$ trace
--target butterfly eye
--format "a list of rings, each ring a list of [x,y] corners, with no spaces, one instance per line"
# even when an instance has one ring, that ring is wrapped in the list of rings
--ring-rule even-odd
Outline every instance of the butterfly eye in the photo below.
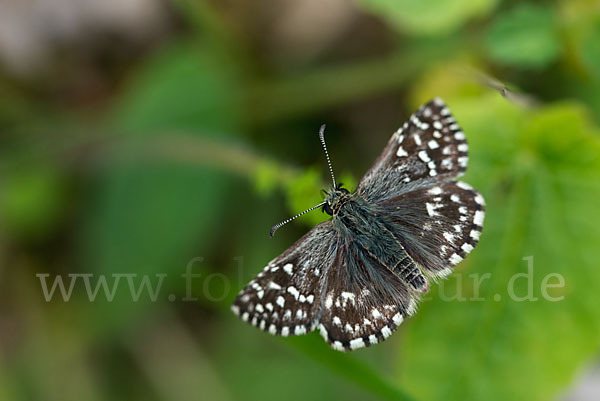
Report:
[[[340,191],[345,194],[349,194],[350,192],[345,188],[339,188]]]
[[[333,215],[333,211],[328,203],[325,203],[323,206],[323,211],[329,215],[331,216]]]

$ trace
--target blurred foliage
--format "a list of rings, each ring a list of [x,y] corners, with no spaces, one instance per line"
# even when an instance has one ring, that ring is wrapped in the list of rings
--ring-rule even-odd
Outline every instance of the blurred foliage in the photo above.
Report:
[[[402,381],[423,399],[475,399],[501,400],[510,399],[548,400],[567,385],[574,371],[596,351],[600,319],[595,284],[598,271],[594,256],[600,233],[597,223],[600,217],[596,204],[600,196],[600,132],[580,105],[572,102],[559,103],[532,110],[523,110],[494,94],[463,96],[454,87],[448,92],[438,85],[466,132],[470,132],[471,163],[480,167],[470,170],[466,180],[484,193],[488,206],[484,235],[479,247],[460,270],[465,273],[456,275],[442,285],[445,296],[454,296],[461,285],[463,298],[481,297],[481,301],[445,302],[434,289],[431,301],[423,305],[423,317],[410,326],[400,359],[404,367],[400,374]],[[526,296],[530,284],[536,301],[495,300],[496,293],[505,298],[508,284],[513,275],[528,272],[525,257],[533,257],[533,277],[531,284],[524,280],[515,281],[515,295]],[[551,303],[542,298],[541,287],[546,276],[557,272],[565,278],[565,288],[549,293],[553,297],[565,297],[564,301]],[[482,276],[491,272],[491,280],[485,280],[479,290],[474,289],[472,274]],[[431,376],[437,377],[436,386],[428,385]],[[444,81],[445,77],[429,76],[435,82]],[[418,93],[417,97],[428,97],[432,93]]]
[[[362,5],[367,9],[386,19],[401,30],[418,35],[436,35],[445,34],[460,27],[475,17],[481,17],[490,13],[499,1],[495,0],[435,0],[431,1],[409,0],[399,2],[392,0],[357,0],[358,4]]]
[[[557,59],[560,51],[560,44],[557,23],[552,10],[543,6],[536,6],[528,4],[522,4],[513,9],[499,15],[489,30],[487,40],[488,47],[491,57],[501,63],[511,65],[523,67],[542,67]]]
[[[145,52],[131,51],[128,64],[109,68],[100,55],[89,65],[60,66],[28,81],[0,72],[0,399],[87,400],[289,399],[488,400],[556,400],[573,385],[579,372],[597,357],[600,327],[599,266],[595,252],[600,239],[600,52],[600,8],[594,0],[546,2],[363,0],[315,9],[303,2],[305,15],[289,4],[275,10],[260,1],[247,16],[244,4],[178,0],[171,7],[174,28]],[[465,180],[485,195],[488,207],[481,243],[449,279],[434,286],[414,316],[383,344],[346,355],[332,350],[316,334],[290,339],[274,338],[238,321],[227,309],[237,290],[310,227],[329,217],[318,210],[305,215],[268,238],[270,226],[321,202],[330,180],[316,131],[327,122],[326,138],[338,180],[351,190],[384,147],[392,132],[421,104],[436,95],[445,99],[470,141],[470,163]],[[44,301],[38,275],[93,274],[92,289],[101,275],[127,274],[147,275],[154,288],[164,278],[156,302],[146,297],[132,302],[125,277],[111,303],[101,294],[91,303],[82,284],[75,285],[70,301]],[[515,274],[527,273],[529,256],[533,264],[532,290],[537,302],[511,300],[506,290]],[[283,40],[290,31],[323,47],[310,57],[284,58],[280,45],[293,55],[293,41],[277,44],[273,37]],[[344,27],[311,24],[310,12],[350,15]],[[564,276],[565,288],[549,288],[549,296],[565,298],[557,303],[542,299],[541,287],[547,274]],[[73,89],[91,69],[101,71],[86,87],[92,102]],[[515,280],[515,294],[527,294],[529,282]],[[182,276],[188,268],[198,275],[190,289]],[[481,78],[490,75],[508,83],[493,85]],[[459,285],[463,296],[481,300],[454,299]],[[485,277],[477,289],[473,274]],[[106,91],[96,90],[98,81],[105,82]],[[299,17],[303,29],[291,30]]]

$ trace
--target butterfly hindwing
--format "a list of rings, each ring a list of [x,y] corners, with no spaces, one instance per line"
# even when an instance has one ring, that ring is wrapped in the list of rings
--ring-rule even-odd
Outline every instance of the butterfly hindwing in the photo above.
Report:
[[[466,170],[468,158],[468,147],[465,136],[443,101],[437,98],[424,105],[416,112],[410,118],[406,123],[394,133],[383,152],[371,168],[363,177],[358,186],[357,191],[367,199],[375,202],[423,187],[454,178],[463,174]]]
[[[302,334],[314,330],[317,322],[325,276],[335,257],[335,245],[336,237],[331,225],[331,221],[327,221],[316,226],[280,256],[271,261],[257,277],[253,280],[239,293],[232,306],[232,311],[242,319],[272,334],[285,336]]]
[[[319,327],[322,337],[336,350],[353,350],[380,342],[388,338],[403,321],[405,317],[415,312],[416,303],[408,287],[400,280],[361,249],[353,244],[348,244],[341,248],[335,261],[327,276],[328,287],[325,291]]]
[[[433,276],[444,277],[451,273],[450,268],[464,259],[476,246],[482,231],[485,209],[485,203],[483,197],[469,185],[462,182],[450,181],[429,187],[418,189],[384,201],[380,204],[385,210],[394,232],[399,238],[407,252],[423,271]]]

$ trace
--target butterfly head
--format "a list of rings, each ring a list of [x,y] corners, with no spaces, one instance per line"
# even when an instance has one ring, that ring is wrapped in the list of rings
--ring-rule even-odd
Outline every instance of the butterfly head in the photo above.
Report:
[[[343,184],[341,183],[331,188],[329,192],[326,192],[326,196],[325,201],[321,209],[326,213],[332,216],[338,212],[342,206],[351,195],[349,191],[345,188],[343,188]]]
[[[277,224],[271,228],[270,235],[272,237],[277,229],[308,212],[322,207],[322,210],[330,215],[337,214],[341,207],[350,196],[349,190],[342,188],[342,184],[336,184],[335,178],[325,142],[324,135],[325,125],[322,125],[319,131],[319,136],[325,153],[333,184],[329,192],[326,192],[326,197],[325,201],[298,214],[282,222]]]

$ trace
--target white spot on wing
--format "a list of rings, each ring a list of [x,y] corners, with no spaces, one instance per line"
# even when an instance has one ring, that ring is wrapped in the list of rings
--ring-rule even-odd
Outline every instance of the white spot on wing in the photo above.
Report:
[[[452,243],[453,243],[455,238],[456,238],[454,234],[448,232],[444,232],[443,235],[446,240]]]
[[[456,184],[458,187],[467,190],[473,190],[473,187],[466,183],[461,181],[458,181]]]
[[[355,298],[355,294],[350,292],[342,292],[341,295],[342,299],[345,301],[351,300],[354,304]]]
[[[430,161],[432,161],[431,160],[429,156],[425,150],[421,150],[423,151],[418,152],[418,156],[422,161],[426,163]]]
[[[365,347],[365,344],[362,338],[359,338],[351,340],[349,344],[351,349],[353,349],[353,350],[358,348]]]
[[[438,195],[442,194],[443,191],[441,187],[432,187],[428,192],[428,194],[434,195]]]
[[[333,298],[331,294],[331,292],[327,297],[325,302],[325,306],[328,310],[329,309],[332,307],[333,303]]]
[[[318,327],[321,335],[326,341],[328,338],[328,333],[324,325],[323,324],[319,324],[319,326]]]
[[[426,207],[428,215],[432,217],[434,216],[438,216],[440,215],[436,210],[441,207],[443,206],[439,204],[426,203]]]
[[[461,248],[467,253],[469,253],[474,249],[473,246],[468,243],[464,243]]]
[[[438,142],[434,140],[430,140],[428,143],[428,145],[430,149],[434,149],[439,148],[439,146]]]
[[[344,349],[343,344],[339,341],[334,341],[332,345],[332,347],[336,350],[340,351],[344,351]]]
[[[391,329],[387,326],[384,326],[381,331],[382,335],[384,338],[388,338],[392,333]]]
[[[484,212],[480,210],[477,210],[474,217],[474,223],[477,225],[481,226],[483,225],[484,217]]]
[[[295,327],[295,334],[297,335],[301,335],[306,333],[306,327],[304,325],[300,325]]]
[[[463,260],[462,257],[455,253],[453,254],[452,254],[450,258],[450,262],[453,264],[457,264]]]

